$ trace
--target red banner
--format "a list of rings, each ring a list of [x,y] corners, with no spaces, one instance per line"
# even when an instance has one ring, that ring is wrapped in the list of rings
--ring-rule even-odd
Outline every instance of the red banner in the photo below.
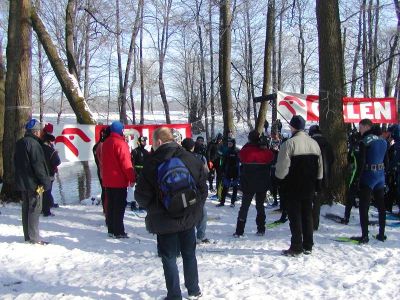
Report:
[[[107,125],[80,125],[76,124],[74,125],[55,126],[53,134],[56,138],[55,142],[55,146],[60,156],[62,162],[70,162],[94,160],[92,152],[93,145],[100,139],[100,131]],[[152,142],[152,136],[155,129],[161,127],[173,128],[181,132],[182,138],[191,137],[191,124],[160,124],[158,125],[126,125],[124,129],[124,136],[131,150],[137,146],[137,141],[139,136],[144,136],[148,138],[148,148],[150,149]]]
[[[369,118],[375,123],[397,123],[397,107],[395,98],[355,98],[343,97],[343,115],[345,123],[357,123],[362,119]],[[319,97],[316,95],[308,95],[291,93],[277,92],[277,105],[278,113],[287,120],[290,120],[293,115],[301,115],[306,121],[319,121]]]

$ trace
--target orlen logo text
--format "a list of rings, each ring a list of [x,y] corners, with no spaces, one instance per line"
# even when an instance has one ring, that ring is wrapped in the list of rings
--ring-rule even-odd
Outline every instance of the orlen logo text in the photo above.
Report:
[[[62,135],[56,137],[55,141],[56,145],[58,143],[63,143],[77,158],[79,155],[79,151],[77,147],[71,142],[74,141],[75,137],[80,138],[83,142],[88,143],[92,140],[80,129],[78,128],[65,128],[61,133]]]

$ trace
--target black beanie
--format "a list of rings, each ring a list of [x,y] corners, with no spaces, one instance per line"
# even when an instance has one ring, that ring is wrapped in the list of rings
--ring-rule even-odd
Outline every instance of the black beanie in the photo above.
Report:
[[[258,131],[257,130],[254,130],[250,131],[248,135],[248,139],[250,143],[258,143],[260,139],[260,135]]]
[[[183,138],[182,144],[181,142],[183,148],[188,151],[190,151],[194,148],[195,144],[195,143],[192,138],[185,138],[184,140]]]
[[[298,130],[304,130],[305,128],[305,121],[303,117],[299,115],[294,115],[290,121],[289,125],[295,129]]]

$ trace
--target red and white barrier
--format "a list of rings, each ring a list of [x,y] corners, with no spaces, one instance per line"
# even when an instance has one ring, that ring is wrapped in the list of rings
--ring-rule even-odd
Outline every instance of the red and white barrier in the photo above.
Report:
[[[107,125],[81,125],[76,124],[72,125],[55,126],[53,134],[56,138],[55,143],[55,147],[58,152],[62,162],[73,162],[94,160],[92,149],[95,144],[100,138],[100,131]],[[125,125],[124,134],[131,149],[136,148],[138,137],[140,136],[144,136],[148,138],[148,145],[152,145],[152,135],[155,129],[161,127],[165,127],[177,129],[182,134],[182,138],[191,137],[191,124],[161,124],[157,125]]]

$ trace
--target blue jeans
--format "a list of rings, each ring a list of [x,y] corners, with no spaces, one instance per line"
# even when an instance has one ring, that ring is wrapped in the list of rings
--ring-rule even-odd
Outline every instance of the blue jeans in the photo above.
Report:
[[[197,239],[201,240],[205,239],[206,234],[207,220],[207,211],[205,205],[203,207],[203,216],[199,223],[199,224],[196,225],[197,233]]]
[[[200,292],[198,281],[198,273],[196,255],[195,256],[196,244],[195,229],[194,228],[181,232],[170,234],[157,235],[158,239],[158,244],[163,266],[167,290],[168,291],[167,298],[168,300],[182,299],[180,287],[178,267],[176,263],[177,251],[176,243],[179,243],[183,262],[185,285],[189,295],[195,295]]]

